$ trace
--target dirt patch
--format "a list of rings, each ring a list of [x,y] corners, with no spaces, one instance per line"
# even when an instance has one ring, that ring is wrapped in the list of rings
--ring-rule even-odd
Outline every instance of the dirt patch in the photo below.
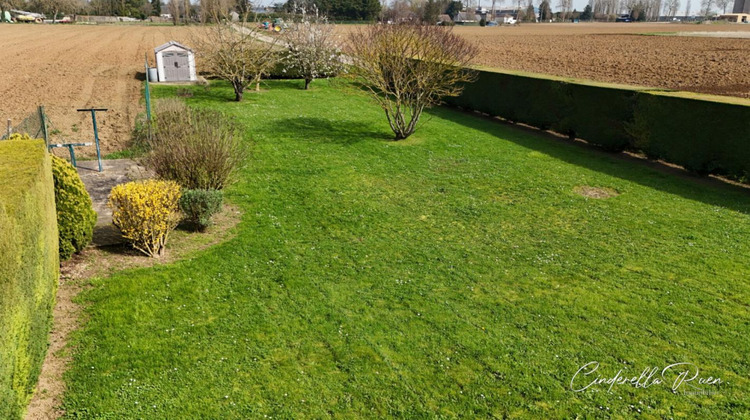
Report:
[[[87,279],[107,276],[122,269],[153,266],[157,264],[166,264],[182,259],[191,254],[228,240],[234,235],[234,228],[241,220],[241,213],[237,207],[230,205],[225,205],[220,213],[215,216],[213,225],[203,233],[197,233],[179,228],[171,235],[167,250],[164,256],[158,259],[146,257],[126,245],[117,245],[105,247],[90,247],[61,264],[61,274],[56,303],[53,313],[54,320],[50,338],[50,345],[42,369],[36,391],[28,408],[26,420],[47,420],[60,418],[64,413],[60,407],[65,390],[63,375],[72,361],[72,349],[68,344],[70,334],[80,327],[82,307],[74,302],[74,298],[85,288]]]
[[[574,192],[584,197],[598,199],[605,199],[617,196],[620,194],[614,189],[603,187],[578,186],[574,188]]]

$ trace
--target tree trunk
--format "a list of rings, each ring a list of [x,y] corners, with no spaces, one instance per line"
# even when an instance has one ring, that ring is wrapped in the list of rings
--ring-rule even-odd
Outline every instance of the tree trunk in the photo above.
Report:
[[[232,82],[235,94],[235,101],[239,102],[243,100],[244,87],[242,83],[240,82]]]
[[[305,82],[304,89],[307,90],[309,89],[309,86],[313,79],[305,78]]]

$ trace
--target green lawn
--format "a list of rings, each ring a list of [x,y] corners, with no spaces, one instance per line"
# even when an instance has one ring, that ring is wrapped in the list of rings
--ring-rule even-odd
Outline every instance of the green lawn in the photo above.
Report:
[[[227,86],[194,87],[191,105],[218,108],[238,117],[254,143],[252,159],[227,198],[245,212],[234,239],[175,264],[123,272],[94,282],[81,299],[88,305],[86,326],[77,334],[75,361],[67,377],[65,404],[69,417],[170,419],[319,418],[416,418],[491,417],[564,418],[630,417],[641,413],[646,418],[750,418],[750,266],[750,195],[735,188],[711,186],[699,180],[676,177],[632,162],[449,109],[433,110],[430,120],[408,141],[393,143],[383,115],[365,95],[348,85],[316,81],[310,91],[300,91],[301,81],[269,81],[261,94],[249,93],[242,104],[229,102],[232,92]],[[672,393],[671,384],[643,388],[598,385],[577,394],[569,386],[578,368],[590,361],[601,362],[600,376],[638,375],[646,368],[693,362],[703,377],[720,377],[722,385],[705,387],[711,395],[686,395],[689,384]],[[609,187],[621,195],[600,201],[575,194],[577,186]],[[156,96],[170,96],[176,88],[158,87]]]

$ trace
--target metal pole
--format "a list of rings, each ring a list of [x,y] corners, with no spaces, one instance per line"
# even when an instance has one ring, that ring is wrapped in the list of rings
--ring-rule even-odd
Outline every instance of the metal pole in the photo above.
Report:
[[[98,132],[96,117],[96,111],[103,111],[105,112],[109,109],[99,108],[90,108],[88,109],[79,109],[76,111],[83,112],[87,112],[87,111],[91,112],[92,119],[94,132],[97,155],[98,162],[99,172],[102,172],[102,165]]]
[[[146,74],[145,93],[145,97],[147,116],[147,120],[150,122],[152,118],[151,111],[151,106],[150,102],[149,71],[147,53],[145,53],[145,68]]]
[[[99,172],[102,172],[102,164],[101,160],[100,147],[98,133],[96,118],[96,110],[92,109],[91,112],[92,117],[96,148],[97,153],[98,163]]]
[[[68,147],[71,158],[71,162],[73,167],[77,167],[77,165],[73,145],[68,144],[67,147]]]
[[[39,106],[39,111],[43,136],[46,145],[49,145],[48,132],[46,120],[43,106]]]

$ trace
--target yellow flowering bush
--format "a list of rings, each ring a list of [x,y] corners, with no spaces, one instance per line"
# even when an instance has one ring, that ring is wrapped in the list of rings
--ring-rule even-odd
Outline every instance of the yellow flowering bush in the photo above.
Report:
[[[110,193],[108,204],[113,211],[113,223],[121,232],[124,237],[131,242],[134,248],[152,257],[162,256],[170,232],[175,229],[180,220],[179,203],[181,192],[179,185],[172,181],[147,180],[126,183],[115,186]]]

